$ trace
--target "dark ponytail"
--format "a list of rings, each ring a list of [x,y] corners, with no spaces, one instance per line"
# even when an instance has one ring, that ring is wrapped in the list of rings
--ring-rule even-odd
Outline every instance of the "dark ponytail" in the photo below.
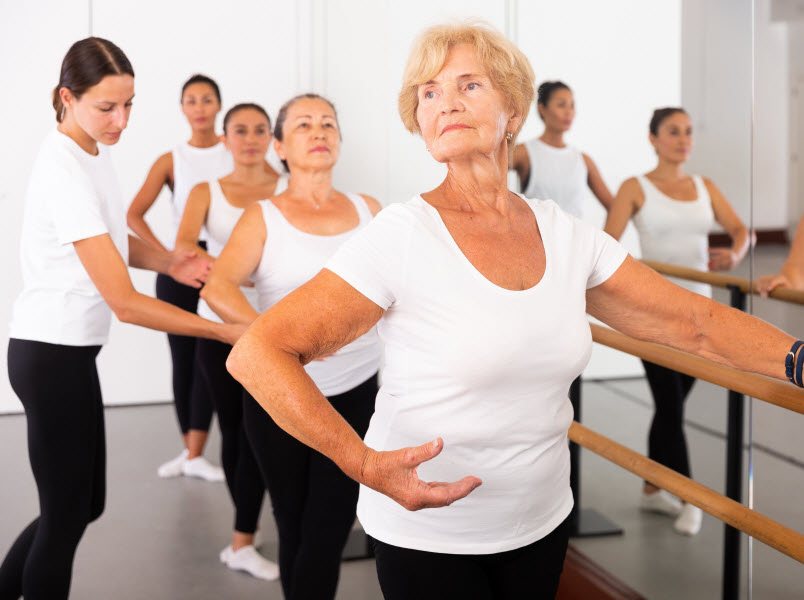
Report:
[[[657,136],[659,127],[664,120],[675,114],[680,113],[687,114],[683,108],[677,107],[667,107],[654,110],[652,117],[649,124],[649,131],[652,135]]]
[[[128,59],[121,49],[110,41],[95,36],[78,41],[72,45],[63,59],[58,85],[53,89],[53,106],[56,112],[56,121],[61,123],[64,113],[64,108],[59,92],[62,87],[69,89],[74,97],[78,99],[88,90],[97,84],[105,77],[109,75],[122,75],[126,74],[134,76],[134,71]]]

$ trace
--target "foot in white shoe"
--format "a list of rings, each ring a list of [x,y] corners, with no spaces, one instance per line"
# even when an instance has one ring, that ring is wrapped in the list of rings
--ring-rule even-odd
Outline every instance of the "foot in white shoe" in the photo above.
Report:
[[[182,467],[182,473],[186,476],[194,477],[213,482],[219,482],[224,480],[225,476],[221,467],[211,464],[203,456],[199,456],[192,459],[184,460]]]
[[[665,490],[661,489],[652,493],[647,493],[643,492],[640,501],[640,508],[644,511],[658,513],[673,516],[678,516],[682,510],[682,504],[680,500]]]
[[[227,545],[219,554],[219,556],[221,563],[226,564],[228,563],[229,559],[233,553],[232,545]]]
[[[177,477],[182,475],[182,468],[188,454],[188,452],[185,448],[179,456],[166,462],[159,466],[157,472],[159,477],[164,478],[168,478]]]
[[[674,523],[674,529],[679,533],[683,535],[693,536],[698,534],[701,528],[702,522],[702,510],[695,506],[685,502],[679,516]]]
[[[227,555],[225,563],[230,569],[244,571],[257,578],[269,581],[273,581],[279,579],[279,569],[277,564],[265,558],[257,552],[256,548],[252,545],[247,545],[233,552],[230,545],[220,553],[221,560],[223,561],[225,553]]]

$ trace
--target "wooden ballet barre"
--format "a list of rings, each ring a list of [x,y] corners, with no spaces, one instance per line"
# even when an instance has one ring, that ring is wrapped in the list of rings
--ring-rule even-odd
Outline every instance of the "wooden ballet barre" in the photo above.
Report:
[[[569,439],[657,486],[700,508],[709,514],[804,564],[804,535],[793,530],[761,514],[634,451],[593,431],[577,422],[573,422],[569,429]]]
[[[593,339],[597,343],[619,350],[637,357],[718,385],[725,388],[799,413],[804,414],[804,390],[790,383],[743,371],[661,345],[637,340],[607,327],[590,323]]]
[[[640,261],[647,266],[664,275],[708,284],[722,288],[737,287],[745,294],[759,294],[754,288],[750,280],[720,273],[706,272],[671,264],[646,260]],[[769,293],[769,297],[791,303],[804,305],[804,291],[781,287],[778,287]]]

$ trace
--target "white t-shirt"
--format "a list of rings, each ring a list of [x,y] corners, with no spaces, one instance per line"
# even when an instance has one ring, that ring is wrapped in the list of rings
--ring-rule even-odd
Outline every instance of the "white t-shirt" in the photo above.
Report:
[[[568,397],[569,386],[587,364],[593,345],[586,313],[585,291],[605,281],[622,263],[628,253],[607,234],[563,212],[551,201],[526,200],[536,216],[545,249],[546,267],[540,283],[525,291],[511,291],[493,284],[474,268],[454,241],[436,210],[419,196],[408,202],[386,207],[366,230],[348,241],[326,266],[387,312],[376,327],[385,346],[383,381],[365,442],[376,451],[420,445],[442,436],[445,447],[438,457],[418,467],[419,478],[429,481],[455,481],[470,474],[482,478],[483,486],[448,507],[411,512],[380,493],[361,485],[357,515],[368,534],[388,544],[426,551],[461,554],[497,553],[521,547],[544,537],[566,518],[573,504],[569,481],[567,431],[574,415]]]
[[[124,204],[108,147],[98,144],[98,156],[90,155],[67,136],[54,129],[44,140],[34,164],[26,196],[20,249],[23,280],[23,290],[15,302],[9,336],[14,338],[77,346],[99,345],[106,342],[111,320],[111,311],[86,272],[73,246],[73,242],[108,233],[124,261],[128,263],[128,241]]]
[[[260,312],[267,310],[288,294],[314,277],[343,244],[370,224],[373,216],[364,198],[357,194],[346,194],[347,198],[352,202],[359,217],[359,222],[356,228],[334,235],[316,235],[299,230],[289,222],[271,200],[259,201],[266,228],[266,242],[259,265],[252,277],[256,287]],[[372,328],[368,332],[323,361],[313,361],[305,365],[305,370],[324,395],[329,397],[349,391],[373,376],[379,369],[381,352],[376,328]]]

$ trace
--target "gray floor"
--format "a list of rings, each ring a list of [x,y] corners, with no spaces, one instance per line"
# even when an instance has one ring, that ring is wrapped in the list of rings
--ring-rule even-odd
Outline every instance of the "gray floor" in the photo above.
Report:
[[[224,485],[185,479],[159,480],[155,474],[156,465],[178,452],[173,412],[168,404],[106,409],[109,464],[106,514],[88,529],[76,557],[72,597],[89,600],[250,598],[282,598],[279,584],[258,581],[220,566],[216,554],[229,540],[232,510]],[[639,512],[636,507],[641,483],[636,477],[585,451],[582,458],[582,507],[594,507],[625,529],[622,537],[573,540],[577,547],[650,599],[719,598],[723,524],[706,515],[701,535],[691,539],[674,534],[671,519]],[[804,446],[800,443],[804,417],[758,402],[753,405],[754,508],[798,531],[804,531]],[[584,383],[584,424],[643,453],[652,410],[646,383],[641,379]],[[36,492],[26,457],[24,416],[7,416],[0,418],[0,478],[11,483],[0,487],[0,553],[4,553],[22,527],[36,514]],[[699,381],[688,400],[688,436],[695,479],[721,492],[724,486],[726,392]],[[756,542],[753,551],[753,597],[759,599],[804,598],[804,566]],[[372,561],[344,562],[338,599],[365,600],[381,598]],[[758,301],[754,308],[759,315],[801,336],[804,332],[804,307],[793,307],[770,301]],[[267,501],[262,516],[263,553],[275,559],[276,535]],[[760,273],[776,267],[782,261],[783,251],[763,249],[757,263]],[[214,434],[207,454],[216,456],[220,444]]]

